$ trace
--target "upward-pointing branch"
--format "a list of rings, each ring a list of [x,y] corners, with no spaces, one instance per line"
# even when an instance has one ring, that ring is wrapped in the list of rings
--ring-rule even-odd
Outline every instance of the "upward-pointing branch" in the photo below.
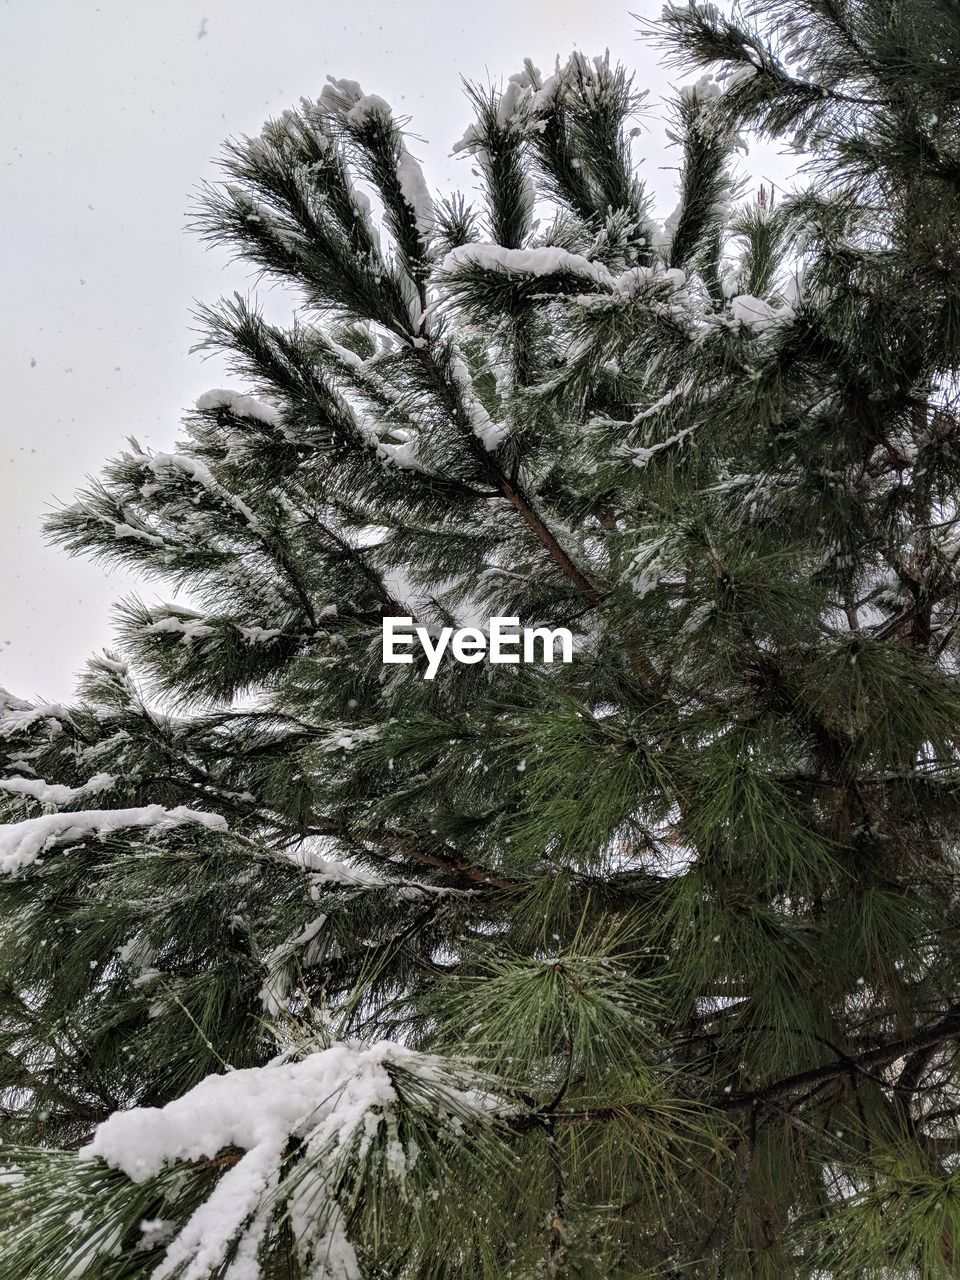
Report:
[[[602,608],[604,593],[574,561],[516,481],[506,475],[476,437],[471,432],[469,445],[484,474],[485,481],[500,492],[521,517],[566,578],[574,585],[585,602],[592,608]],[[433,383],[444,406],[458,424],[463,424],[466,416],[456,393],[438,366],[428,345],[415,345],[412,349]],[[636,676],[649,688],[658,689],[662,683],[658,672],[640,646],[631,640],[625,646]]]

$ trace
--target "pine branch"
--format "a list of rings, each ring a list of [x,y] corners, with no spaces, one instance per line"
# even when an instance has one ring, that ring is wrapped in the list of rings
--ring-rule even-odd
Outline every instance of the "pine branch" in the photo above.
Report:
[[[367,843],[420,864],[455,873],[458,877],[471,883],[501,890],[512,893],[522,891],[523,883],[501,877],[465,859],[449,845],[438,844],[436,848],[425,848],[421,838],[412,833],[366,827],[352,827],[337,821],[314,821],[303,834],[338,837],[349,842]]]

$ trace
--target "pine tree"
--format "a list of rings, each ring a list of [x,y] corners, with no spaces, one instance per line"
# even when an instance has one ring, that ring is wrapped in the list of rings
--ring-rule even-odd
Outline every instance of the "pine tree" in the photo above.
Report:
[[[344,80],[225,151],[226,180],[205,189],[197,229],[289,289],[296,317],[282,326],[240,295],[202,311],[202,347],[227,353],[241,389],[203,395],[172,454],[130,446],[49,528],[61,545],[157,578],[191,603],[119,605],[119,652],[92,661],[72,706],[0,703],[0,1064],[5,1152],[0,1204],[0,1274],[32,1280],[461,1278],[814,1277],[916,1280],[960,1275],[959,689],[960,271],[960,9],[950,0],[763,0],[752,19],[727,19],[713,4],[669,5],[655,31],[672,57],[705,73],[677,98],[671,130],[681,156],[678,210],[659,228],[638,175],[631,125],[642,99],[623,69],[576,55],[546,79],[529,63],[501,89],[471,88],[475,119],[458,147],[472,158],[483,199],[432,201],[401,125],[383,100]],[[574,662],[506,664],[383,665],[382,620],[400,615],[435,631],[496,615],[575,635]],[[733,180],[732,154],[750,132],[786,140],[810,159],[799,195],[746,197]]]

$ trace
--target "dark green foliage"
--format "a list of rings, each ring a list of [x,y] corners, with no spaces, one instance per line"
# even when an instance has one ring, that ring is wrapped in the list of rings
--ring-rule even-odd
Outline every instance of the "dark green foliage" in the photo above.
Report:
[[[157,577],[182,594],[176,603],[120,605],[118,658],[95,660],[71,709],[0,703],[0,1009],[0,1082],[10,1174],[0,1190],[0,1272],[34,1279],[172,1277],[287,1280],[702,1277],[706,1280],[937,1280],[959,1274],[960,696],[960,423],[960,10],[952,0],[763,0],[748,17],[724,18],[712,4],[670,5],[656,30],[677,62],[713,73],[681,93],[672,120],[682,157],[679,208],[659,232],[635,173],[630,120],[640,101],[623,69],[576,55],[547,81],[529,64],[502,89],[468,91],[477,116],[461,143],[482,181],[480,208],[455,197],[430,207],[402,131],[384,103],[345,81],[227,150],[227,181],[206,190],[197,219],[203,234],[292,288],[296,317],[272,325],[243,297],[201,309],[202,346],[226,352],[245,392],[204,396],[171,455],[131,448],[49,526],[61,544]],[[72,1155],[117,1110],[170,1106],[206,1081],[220,1087],[388,1043],[383,1095],[340,1141],[317,1139],[312,1111],[284,1130],[271,1180],[209,1258],[165,1253],[251,1154],[240,1124],[192,1156],[181,1141],[140,1181],[124,1162]],[[499,615],[575,632],[575,662],[532,665],[382,665],[381,620],[398,614],[433,628]],[[809,157],[808,182],[792,197],[742,198],[731,155],[752,130],[790,142]],[[159,805],[158,825],[106,827],[87,810]],[[22,851],[45,805],[69,815],[35,860]]]

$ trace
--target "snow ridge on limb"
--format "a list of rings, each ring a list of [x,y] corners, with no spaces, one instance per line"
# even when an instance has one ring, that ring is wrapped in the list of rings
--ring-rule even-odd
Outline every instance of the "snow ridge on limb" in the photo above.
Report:
[[[275,408],[254,396],[226,389],[213,389],[203,393],[197,398],[196,405],[197,409],[203,411],[214,411],[220,409],[227,409],[240,416],[254,419],[272,426],[279,422],[279,414]]]
[[[592,282],[608,285],[612,283],[610,275],[602,263],[592,262],[582,256],[558,247],[544,247],[528,249],[509,249],[493,244],[474,243],[454,248],[445,258],[442,269],[452,274],[462,267],[477,267],[525,276],[553,276],[562,274],[580,276]]]
[[[227,830],[226,820],[220,815],[179,806],[170,809],[154,804],[136,808],[109,810],[93,810],[50,814],[0,826],[0,874],[11,874],[24,870],[39,859],[41,855],[59,843],[104,837],[114,832],[134,828],[161,830],[184,824],[195,824],[214,830]]]
[[[115,775],[104,772],[96,774],[85,783],[78,787],[72,787],[61,784],[50,784],[39,778],[31,778],[16,776],[0,779],[0,790],[10,795],[33,799],[42,804],[59,808],[72,803],[84,796],[112,789],[116,783]]]
[[[390,1074],[391,1067],[404,1069],[445,1098],[450,1111],[487,1123],[492,1119],[491,1100],[479,1091],[459,1087],[459,1077],[441,1057],[421,1054],[404,1045],[386,1041],[373,1044],[340,1041],[296,1061],[278,1060],[266,1066],[209,1076],[187,1094],[159,1108],[142,1108],[116,1113],[98,1127],[92,1141],[79,1152],[82,1159],[100,1158],[138,1183],[158,1175],[167,1163],[211,1158],[227,1148],[238,1147],[248,1152],[269,1144],[279,1157],[289,1137],[307,1137],[316,1151],[348,1147],[356,1140],[369,1144],[379,1120],[374,1116],[372,1132],[367,1115],[397,1106],[400,1100]]]

